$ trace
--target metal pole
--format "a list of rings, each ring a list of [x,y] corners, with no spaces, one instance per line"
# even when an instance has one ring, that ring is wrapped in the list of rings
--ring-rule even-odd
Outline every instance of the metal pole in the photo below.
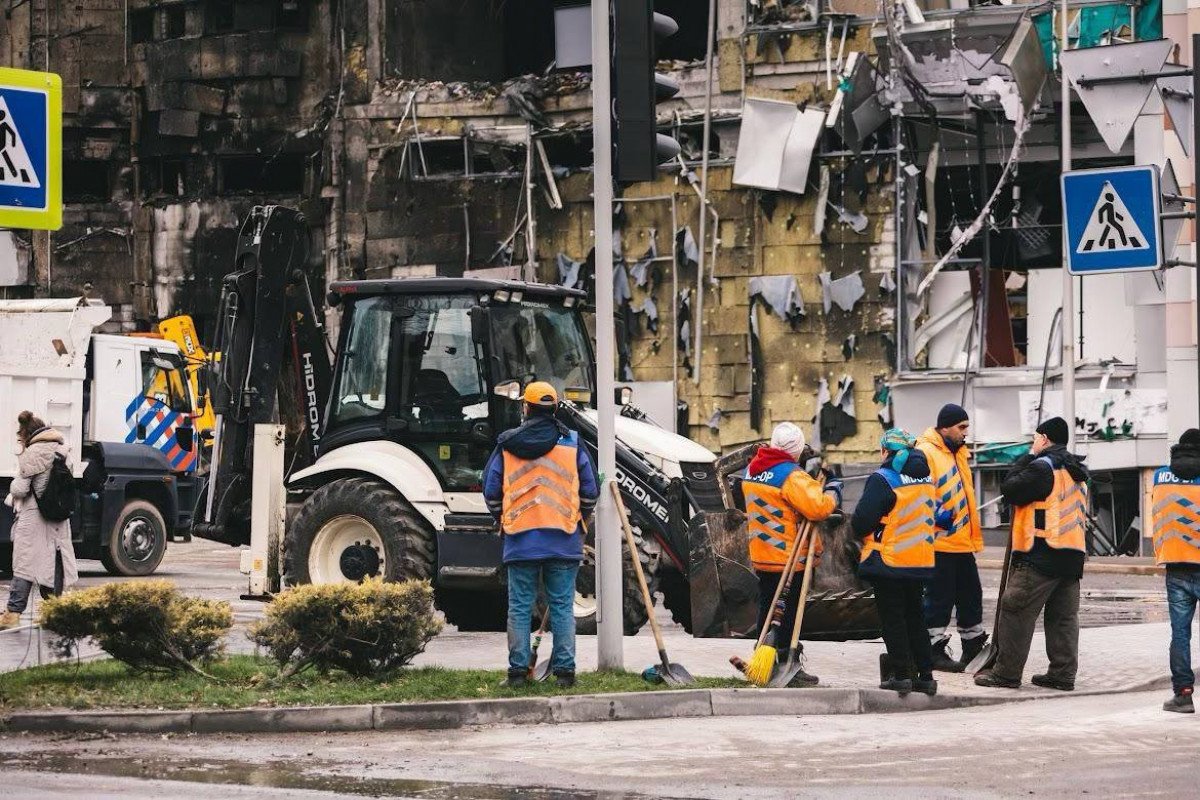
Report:
[[[1062,229],[1063,264],[1062,273],[1062,372],[1063,416],[1068,425],[1068,449],[1073,449],[1075,444],[1075,372],[1073,279],[1067,267],[1068,239],[1065,214]],[[1062,169],[1064,173],[1070,171],[1072,163],[1071,144],[1070,84],[1061,68],[1061,56],[1059,60],[1061,86],[1062,150]],[[1062,40],[1060,55],[1068,46],[1069,14],[1068,0],[1061,0],[1061,32]]]
[[[597,360],[598,457],[600,474],[607,480],[615,479],[615,409],[613,271],[611,85],[609,46],[609,2],[591,2],[593,122],[594,149],[593,194]],[[617,670],[623,669],[622,544],[617,528],[616,511],[612,495],[602,486],[596,514],[598,668]]]
[[[713,84],[714,48],[716,17],[716,0],[709,0],[707,35],[706,68],[707,72],[702,138],[702,169],[700,195],[699,226],[696,315],[693,321],[695,328],[695,337],[693,383],[699,385],[701,377],[701,335],[703,324],[703,307],[705,284],[706,240],[708,209],[707,190],[709,166],[709,144],[711,128]],[[714,237],[718,235],[718,231],[713,230]]]
[[[1200,34],[1193,34],[1192,38],[1193,100],[1193,160],[1200,151],[1200,112],[1194,98],[1200,97],[1200,67]],[[1200,340],[1200,264],[1193,267],[1195,279],[1195,296],[1193,301],[1196,315],[1198,338]],[[1200,346],[1197,346],[1197,371],[1198,385],[1200,385]],[[1192,260],[1200,262],[1194,251]],[[1200,180],[1194,179],[1193,183],[1200,185]],[[1193,191],[1193,195],[1200,196],[1200,193]],[[1200,401],[1200,391],[1196,398]],[[1173,251],[1170,257],[1174,257]]]

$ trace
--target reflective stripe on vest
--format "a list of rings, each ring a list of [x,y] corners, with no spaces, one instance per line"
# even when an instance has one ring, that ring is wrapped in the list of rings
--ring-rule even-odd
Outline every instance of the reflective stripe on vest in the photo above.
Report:
[[[1067,549],[1086,552],[1086,539],[1085,532],[1087,496],[1083,485],[1072,478],[1066,469],[1054,469],[1054,486],[1049,496],[1044,500],[1017,507],[1014,512],[1012,525],[1013,537],[1013,551],[1018,552],[1029,552],[1033,546],[1035,538],[1043,538],[1050,547],[1057,549]],[[1037,525],[1039,511],[1043,516],[1041,528]]]
[[[579,480],[577,465],[577,440],[573,431],[546,454],[536,459],[522,459],[504,450],[504,475],[501,526],[504,533],[513,534],[536,529],[549,529],[572,533],[576,531],[580,521]]]
[[[750,559],[754,570],[765,572],[781,572],[786,564],[792,545],[796,540],[802,516],[783,499],[783,487],[799,465],[783,463],[755,475],[745,477],[742,486],[746,509]],[[808,557],[811,546],[806,543],[798,558],[798,564],[802,566]],[[819,558],[824,546],[818,541],[815,557]]]
[[[1153,545],[1157,564],[1200,563],[1200,478],[1184,481],[1175,476],[1169,469],[1161,469],[1155,472],[1152,500]]]
[[[963,479],[955,458],[951,455],[949,470],[937,480],[935,497],[940,509],[951,511],[952,520],[949,530],[936,530],[935,536],[942,538],[954,535],[969,525],[970,519],[968,498]]]
[[[900,475],[889,469],[881,469],[877,472],[885,478],[895,493],[896,501],[892,510],[882,518],[880,530],[876,534],[865,537],[860,561],[866,561],[872,552],[878,552],[886,566],[897,569],[921,569],[932,568],[936,562],[934,554],[936,497],[935,488],[929,479],[915,479]]]

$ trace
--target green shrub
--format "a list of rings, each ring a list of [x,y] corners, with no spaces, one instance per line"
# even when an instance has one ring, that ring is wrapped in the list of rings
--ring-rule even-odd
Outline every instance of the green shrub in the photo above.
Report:
[[[227,602],[204,600],[182,595],[170,581],[149,580],[106,584],[48,600],[41,606],[41,626],[60,638],[52,646],[63,656],[73,653],[81,640],[90,639],[106,653],[138,672],[201,672],[193,662],[211,659],[220,652],[224,636],[232,626],[232,610]]]
[[[282,678],[312,667],[324,672],[336,667],[354,676],[373,677],[389,675],[410,662],[442,628],[441,622],[434,616],[433,594],[429,581],[384,582],[378,579],[370,579],[358,584],[349,583],[301,586],[287,590],[276,596],[266,608],[265,619],[251,627],[251,639],[266,649],[283,668]]]

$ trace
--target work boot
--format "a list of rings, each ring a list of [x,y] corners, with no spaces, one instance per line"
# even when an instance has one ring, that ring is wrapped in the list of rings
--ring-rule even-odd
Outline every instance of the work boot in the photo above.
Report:
[[[1186,687],[1176,692],[1174,696],[1163,704],[1164,711],[1179,713],[1195,713],[1192,694],[1192,687]]]
[[[926,678],[918,678],[913,680],[913,691],[924,694],[932,697],[936,695],[938,686],[938,682],[931,675]]]
[[[20,622],[20,615],[18,612],[6,611],[0,617],[0,630],[4,630],[17,627]]]
[[[524,688],[529,685],[528,670],[510,670],[508,672],[507,678],[504,684],[505,688],[515,689]]]
[[[563,670],[555,672],[556,682],[556,686],[561,689],[568,689],[573,688],[576,684],[576,676],[574,671]]]
[[[880,681],[885,682],[894,677],[895,671],[892,666],[890,658],[886,652],[880,654],[879,659]]]
[[[960,667],[959,672],[963,671],[979,654],[984,648],[988,640],[988,636],[986,633],[973,638],[962,640],[963,655],[959,661]]]
[[[976,685],[988,688],[999,688],[1016,689],[1020,688],[1021,684],[1019,680],[1008,679],[995,674],[992,670],[983,670],[976,674],[974,681]]]
[[[940,671],[952,673],[959,673],[963,671],[965,664],[961,663],[950,656],[947,651],[949,641],[945,640],[934,645],[932,649],[932,669],[936,671]]]
[[[899,678],[893,677],[880,683],[879,688],[883,690],[894,691],[903,696],[911,693],[914,687],[912,679],[906,678]]]
[[[1064,679],[1056,678],[1047,674],[1038,674],[1032,676],[1031,681],[1034,685],[1044,688],[1048,688],[1063,691],[1073,691],[1075,687],[1074,681],[1068,681]]]
[[[787,685],[790,688],[803,688],[816,686],[819,682],[819,677],[808,673],[801,667],[791,679]]]

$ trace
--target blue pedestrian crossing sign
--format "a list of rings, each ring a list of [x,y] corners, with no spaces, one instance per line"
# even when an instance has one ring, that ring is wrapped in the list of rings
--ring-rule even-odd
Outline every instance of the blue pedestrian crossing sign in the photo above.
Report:
[[[58,230],[62,225],[62,125],[61,78],[57,74],[0,68],[0,228]]]
[[[1163,263],[1161,228],[1161,196],[1158,167],[1153,164],[1066,172],[1061,177],[1064,222],[1066,229],[1066,260],[1070,272],[1077,275],[1160,269]]]

